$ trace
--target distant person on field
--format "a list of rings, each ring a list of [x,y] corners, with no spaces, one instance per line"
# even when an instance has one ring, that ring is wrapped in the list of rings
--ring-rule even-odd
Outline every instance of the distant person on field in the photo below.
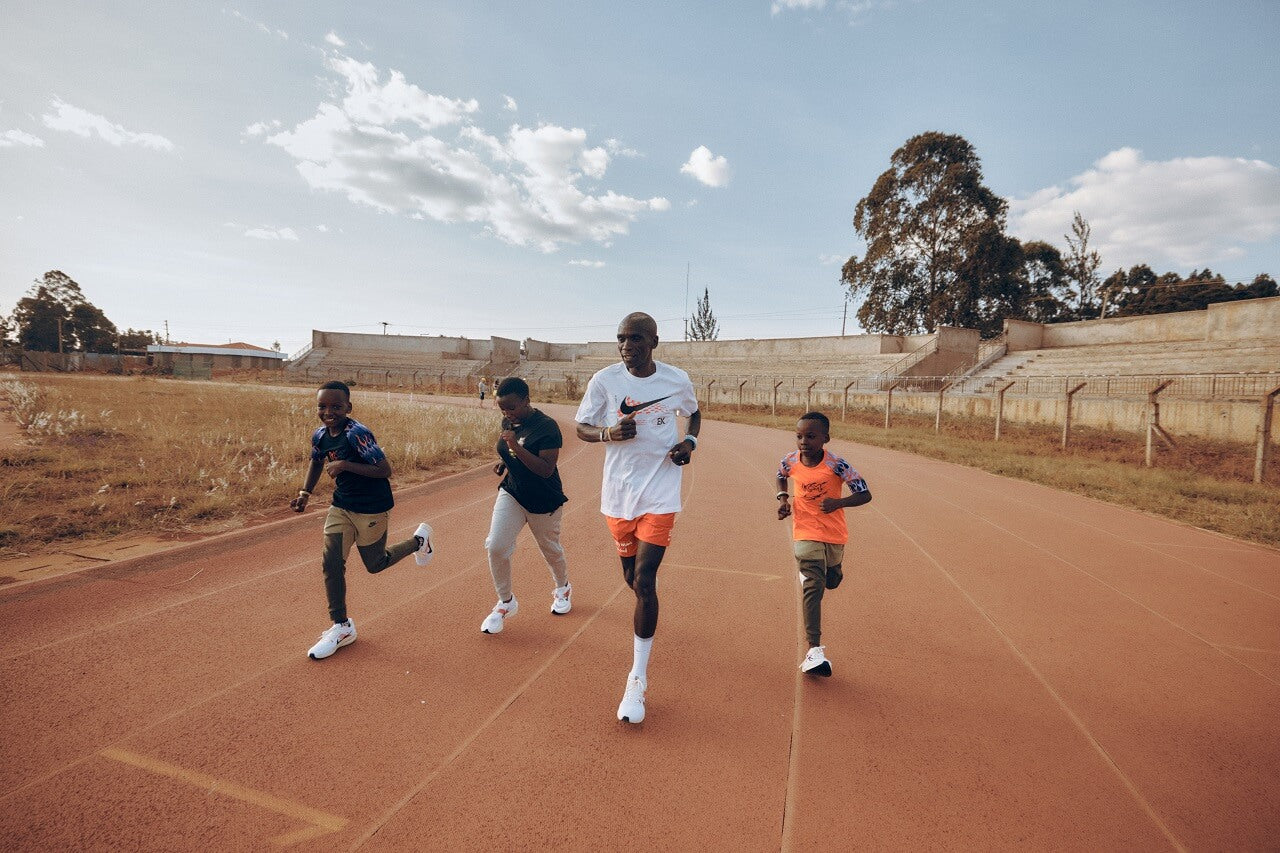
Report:
[[[478,384],[478,390],[480,406],[483,406],[488,387],[488,383],[485,377],[481,377]]]
[[[830,438],[829,418],[820,412],[807,412],[798,420],[796,430],[797,449],[783,457],[776,478],[779,520],[793,517],[794,552],[802,586],[803,623],[809,648],[800,667],[802,673],[830,677],[832,669],[821,641],[821,605],[825,589],[835,589],[841,583],[844,547],[848,539],[844,508],[860,506],[871,501],[871,495],[864,479],[843,459],[824,449]],[[794,501],[788,490],[788,480],[795,484]],[[849,487],[849,495],[841,497],[844,485]]]
[[[616,334],[621,361],[593,374],[575,417],[579,439],[606,443],[600,507],[619,553],[624,580],[635,591],[633,664],[617,714],[619,720],[637,724],[644,719],[648,660],[660,613],[655,579],[681,505],[681,467],[690,463],[700,429],[700,413],[693,386],[686,371],[652,359],[658,343],[657,324],[649,314],[633,313],[623,319]],[[677,415],[688,418],[686,431],[679,430]]]
[[[345,571],[346,559],[354,543],[369,573],[378,573],[413,553],[421,566],[432,560],[431,527],[423,522],[409,539],[386,548],[390,510],[394,503],[388,478],[392,475],[391,465],[369,429],[349,416],[353,409],[347,384],[331,380],[320,387],[317,394],[317,413],[322,425],[312,435],[311,461],[304,485],[290,505],[296,512],[303,513],[322,472],[335,481],[332,503],[325,517],[322,567],[330,618],[333,624],[307,652],[311,659],[323,659],[356,640],[356,628],[347,615]]]
[[[485,548],[498,601],[481,626],[482,633],[495,634],[503,630],[505,621],[516,614],[519,606],[512,589],[512,557],[520,529],[528,525],[555,581],[550,609],[552,614],[561,615],[571,611],[571,586],[569,582],[565,554],[559,540],[564,505],[566,501],[557,467],[558,456],[563,443],[561,431],[555,420],[530,405],[528,385],[522,378],[505,378],[497,388],[496,403],[502,414],[502,431],[496,449],[500,459],[493,468],[496,475],[505,475],[499,485]]]

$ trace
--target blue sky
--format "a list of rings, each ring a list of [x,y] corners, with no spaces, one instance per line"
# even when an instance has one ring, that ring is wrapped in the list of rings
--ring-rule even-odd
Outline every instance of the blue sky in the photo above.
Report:
[[[659,317],[662,338],[680,339],[687,310],[706,287],[725,338],[839,334],[842,316],[839,264],[862,248],[851,225],[854,207],[910,135],[932,130],[964,135],[978,150],[988,187],[1010,200],[1009,233],[1061,247],[1074,209],[1090,220],[1105,272],[1144,261],[1160,272],[1212,267],[1234,282],[1265,272],[1280,277],[1280,64],[1276,59],[1280,6],[1275,2],[994,2],[786,0],[719,3],[230,2],[177,4],[8,0],[0,40],[0,312],[7,312],[45,270],[62,269],[121,327],[169,329],[172,339],[301,347],[315,328],[412,334],[527,337],[560,341],[610,339],[619,317],[638,308]]]

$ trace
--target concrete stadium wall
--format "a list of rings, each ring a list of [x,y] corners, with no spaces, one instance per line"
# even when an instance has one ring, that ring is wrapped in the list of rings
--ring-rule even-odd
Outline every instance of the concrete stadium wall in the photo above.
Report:
[[[313,331],[313,346],[334,349],[343,348],[395,352],[410,352],[431,355],[450,354],[460,358],[482,360],[490,359],[494,350],[494,340],[507,341],[507,339],[474,340],[463,337],[438,337],[367,334],[320,331]],[[508,341],[515,349],[515,359],[519,358],[519,342]]]
[[[656,358],[678,364],[684,361],[695,361],[699,358],[759,360],[764,364],[780,357],[793,358],[808,357],[821,358],[907,352],[915,346],[907,347],[902,336],[873,334],[862,335],[767,339],[751,339],[704,341],[660,341]],[[589,342],[583,355],[596,358],[617,356],[617,343],[612,342]],[[932,335],[909,337],[917,346],[931,340]]]
[[[1280,337],[1280,297],[1211,304],[1203,310],[1054,324],[1043,324],[1007,319],[1004,326],[1009,351],[1107,344],[1217,340],[1230,341]]]
[[[524,342],[526,358],[531,361],[571,361],[579,355],[585,353],[587,344],[576,344],[551,343],[528,338]]]
[[[1205,338],[1211,340],[1242,340],[1264,338],[1275,340],[1280,339],[1280,297],[1266,298],[1213,304],[1207,307],[1206,330]]]
[[[492,337],[490,343],[490,359],[494,362],[518,362],[520,358],[521,343],[517,340],[497,337]]]

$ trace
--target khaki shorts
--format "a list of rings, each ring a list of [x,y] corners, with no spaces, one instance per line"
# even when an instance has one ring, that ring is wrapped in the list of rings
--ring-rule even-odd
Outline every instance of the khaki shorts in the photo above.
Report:
[[[799,540],[794,542],[794,556],[799,563],[810,562],[818,563],[824,568],[837,567],[842,565],[845,546],[841,544],[827,543],[810,540]]]
[[[323,531],[325,535],[339,534],[343,535],[345,548],[349,548],[352,543],[358,546],[369,546],[377,543],[387,535],[389,520],[389,511],[371,514],[357,513],[331,505],[326,515]]]

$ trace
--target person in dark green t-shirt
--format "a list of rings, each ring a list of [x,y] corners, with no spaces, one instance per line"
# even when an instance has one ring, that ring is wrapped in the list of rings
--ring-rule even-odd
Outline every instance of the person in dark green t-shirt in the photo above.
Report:
[[[522,379],[514,377],[504,380],[497,386],[496,399],[503,416],[502,432],[496,448],[500,460],[494,467],[494,473],[502,476],[485,545],[498,601],[481,626],[482,633],[495,634],[503,630],[505,620],[517,613],[518,603],[512,591],[511,559],[521,527],[528,525],[555,580],[550,613],[560,615],[570,612],[572,590],[568,579],[566,558],[558,537],[566,500],[557,468],[558,455],[564,442],[557,422],[530,405],[528,384]]]
[[[311,659],[324,659],[357,639],[354,623],[347,617],[345,563],[353,543],[369,573],[378,573],[412,553],[421,566],[431,561],[431,526],[421,523],[411,538],[387,548],[389,512],[394,503],[389,480],[393,469],[369,428],[350,417],[352,407],[349,388],[343,382],[331,381],[321,386],[317,393],[317,413],[322,425],[312,435],[311,463],[303,487],[290,506],[297,512],[303,512],[322,472],[335,481],[334,495],[325,520],[322,566],[330,617],[334,623],[307,652]]]

